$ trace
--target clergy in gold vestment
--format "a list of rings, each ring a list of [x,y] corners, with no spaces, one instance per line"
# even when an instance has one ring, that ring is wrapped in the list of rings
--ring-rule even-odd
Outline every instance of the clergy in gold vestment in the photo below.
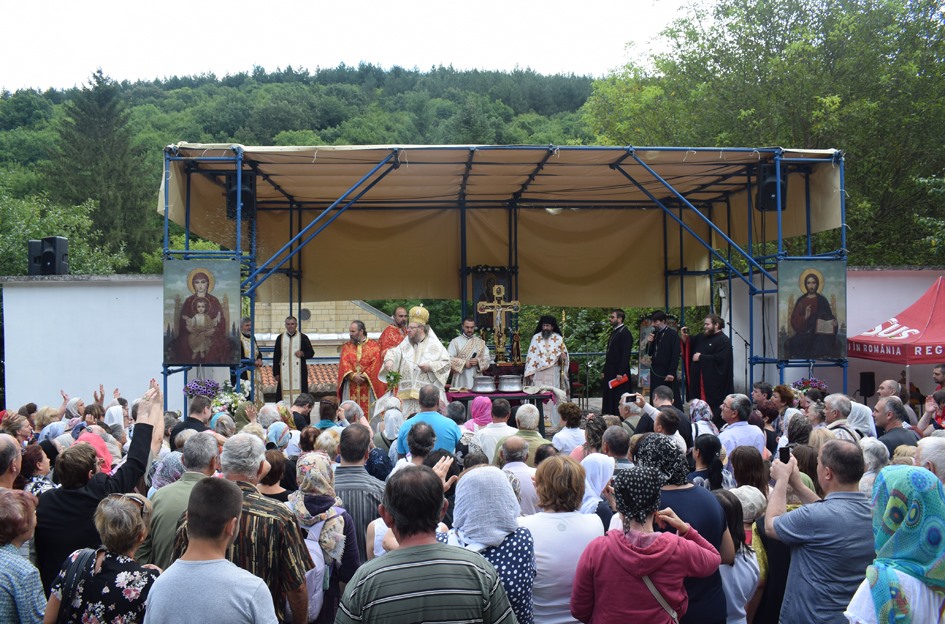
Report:
[[[560,389],[568,395],[569,389],[567,375],[569,364],[569,355],[556,321],[553,316],[542,316],[528,350],[523,379],[526,386],[548,387]],[[544,413],[556,428],[559,421],[556,409],[549,401],[544,404]]]
[[[411,308],[408,318],[407,338],[396,347],[389,349],[384,357],[384,365],[380,374],[384,377],[388,371],[395,371],[401,375],[397,395],[402,401],[402,412],[406,418],[420,411],[419,392],[422,387],[428,384],[436,386],[440,390],[441,399],[445,401],[444,387],[450,371],[450,356],[427,323],[429,316],[429,311],[421,306]]]
[[[386,391],[386,386],[377,379],[381,364],[380,349],[378,342],[368,339],[364,322],[355,319],[349,327],[350,341],[342,346],[339,363],[338,380],[338,397],[341,402],[351,400],[358,404],[365,414],[370,414],[370,410],[377,398]]]

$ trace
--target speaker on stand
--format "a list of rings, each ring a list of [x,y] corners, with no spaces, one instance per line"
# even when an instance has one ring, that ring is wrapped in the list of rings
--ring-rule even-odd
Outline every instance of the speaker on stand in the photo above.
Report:
[[[862,397],[864,403],[876,393],[876,386],[875,373],[871,371],[860,372],[860,384],[857,391]]]

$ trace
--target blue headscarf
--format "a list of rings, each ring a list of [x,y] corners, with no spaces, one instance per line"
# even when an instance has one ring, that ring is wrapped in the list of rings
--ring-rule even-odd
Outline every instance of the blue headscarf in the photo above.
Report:
[[[913,615],[894,571],[910,575],[937,592],[945,591],[945,490],[935,475],[927,469],[893,464],[883,469],[876,478],[873,490],[873,526],[876,560],[865,572],[879,623],[913,622]]]
[[[284,450],[288,445],[291,433],[288,425],[280,421],[272,423],[268,428],[266,437],[268,442],[272,442],[279,450]]]
[[[65,430],[65,423],[61,421],[55,421],[45,426],[40,433],[38,439],[39,443],[46,440],[53,440],[63,434]]]

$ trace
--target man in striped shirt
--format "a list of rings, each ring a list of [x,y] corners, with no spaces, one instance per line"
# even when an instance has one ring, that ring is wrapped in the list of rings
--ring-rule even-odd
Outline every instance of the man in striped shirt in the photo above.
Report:
[[[347,585],[335,623],[448,621],[474,623],[481,622],[511,624],[517,621],[494,567],[479,554],[468,550],[436,542],[436,526],[446,510],[442,479],[427,466],[408,466],[390,476],[386,484],[383,502],[379,512],[399,543],[399,548],[363,565]]]
[[[367,549],[373,548],[373,544],[366,544],[365,537],[368,525],[378,517],[378,508],[384,497],[384,483],[369,474],[365,468],[370,452],[372,433],[369,427],[356,423],[345,428],[341,433],[339,450],[341,459],[340,466],[335,470],[334,483],[335,494],[343,503],[345,509],[351,516],[354,521],[361,564],[367,560]]]

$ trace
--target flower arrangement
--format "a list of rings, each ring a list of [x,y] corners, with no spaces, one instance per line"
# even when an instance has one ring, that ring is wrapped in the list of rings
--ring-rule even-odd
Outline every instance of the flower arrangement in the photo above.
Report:
[[[187,383],[184,388],[184,392],[188,398],[193,398],[197,396],[205,396],[212,399],[220,392],[220,386],[216,381],[208,379],[196,379]]]
[[[237,409],[240,403],[247,401],[249,396],[249,384],[244,385],[238,390],[235,389],[227,382],[214,397],[211,397],[211,408],[214,413],[225,411],[231,416],[235,415]]]
[[[792,388],[800,391],[804,393],[811,389],[816,389],[822,392],[824,395],[829,394],[828,386],[824,381],[811,376],[810,378],[803,378],[792,383]]]
[[[385,382],[388,387],[389,392],[393,395],[396,395],[399,384],[401,380],[401,374],[396,371],[387,371]]]

